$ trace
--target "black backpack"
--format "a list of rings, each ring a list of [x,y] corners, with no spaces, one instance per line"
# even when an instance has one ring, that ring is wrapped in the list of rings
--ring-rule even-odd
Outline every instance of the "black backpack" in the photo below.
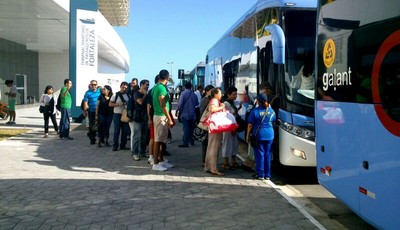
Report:
[[[56,109],[59,111],[61,111],[61,93],[60,93],[57,99]]]

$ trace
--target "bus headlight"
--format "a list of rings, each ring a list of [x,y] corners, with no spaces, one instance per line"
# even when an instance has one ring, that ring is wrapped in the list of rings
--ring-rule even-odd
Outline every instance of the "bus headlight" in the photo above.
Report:
[[[280,122],[281,125],[280,125],[282,129],[296,136],[298,136],[305,139],[314,140],[315,138],[315,132],[311,130],[285,122]]]

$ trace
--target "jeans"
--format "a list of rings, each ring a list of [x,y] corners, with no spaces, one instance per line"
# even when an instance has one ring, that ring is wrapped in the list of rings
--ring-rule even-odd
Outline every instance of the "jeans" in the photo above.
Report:
[[[119,138],[121,132],[121,138],[120,148],[125,148],[127,143],[127,137],[129,133],[129,127],[128,123],[124,122],[121,122],[121,118],[122,114],[114,114],[113,118],[114,128],[114,134],[113,139],[114,143],[113,144],[113,148],[118,148],[119,142]]]
[[[91,142],[95,142],[96,140],[96,133],[92,128],[95,122],[95,112],[90,112],[90,110],[87,114],[87,115],[89,119],[89,129],[88,136]]]
[[[271,148],[273,141],[274,140],[267,140],[269,141],[263,140],[258,140],[258,145],[259,146],[254,148],[254,154],[256,165],[256,172],[259,177],[266,177],[270,178],[271,176]]]
[[[193,145],[194,143],[193,135],[195,120],[193,119],[187,120],[184,118],[182,118],[183,130],[183,135],[182,139],[183,145],[189,145],[189,144]]]
[[[58,127],[56,119],[56,114],[54,113],[50,113],[52,114],[44,112],[43,114],[44,118],[44,132],[47,133],[48,133],[49,125],[49,117],[51,120],[55,131],[58,132]]]
[[[146,140],[148,127],[148,123],[147,120],[142,122],[137,122],[133,121],[129,123],[131,130],[131,145],[132,155],[144,155],[146,148]]]
[[[60,138],[69,137],[70,125],[70,115],[71,117],[70,109],[65,108],[61,108],[61,112],[60,127]]]
[[[99,125],[98,136],[99,140],[104,141],[104,139],[109,139],[109,133],[111,124],[113,119],[113,115],[106,116],[102,115],[99,115],[98,119]]]

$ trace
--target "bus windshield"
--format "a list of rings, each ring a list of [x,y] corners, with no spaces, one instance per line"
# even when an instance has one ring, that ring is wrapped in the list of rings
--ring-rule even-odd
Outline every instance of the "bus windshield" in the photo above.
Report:
[[[286,34],[286,54],[285,77],[285,95],[288,100],[300,105],[313,106],[314,104],[314,90],[315,86],[314,81],[314,54],[315,44],[316,26],[315,21],[316,15],[316,11],[295,11],[284,11],[283,14],[282,27]]]

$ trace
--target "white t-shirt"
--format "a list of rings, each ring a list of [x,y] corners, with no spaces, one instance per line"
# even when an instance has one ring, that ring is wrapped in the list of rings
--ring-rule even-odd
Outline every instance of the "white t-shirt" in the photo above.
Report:
[[[122,114],[124,107],[124,105],[120,106],[117,106],[113,108],[114,113],[117,114]],[[117,103],[117,104],[123,102],[121,99],[121,98],[119,95],[116,99],[116,95],[118,94],[115,94],[111,97],[110,101]],[[129,99],[129,96],[125,93],[123,94],[122,95],[125,101],[126,102],[128,103]],[[118,93],[119,94],[121,95],[122,94]],[[125,106],[127,106],[126,104]]]
[[[197,96],[199,103],[200,104],[202,98],[201,94],[199,90],[197,90],[193,93]]]
[[[16,98],[17,91],[17,87],[14,85],[13,84],[10,88],[10,93],[15,94],[15,96],[9,96],[9,98]]]

